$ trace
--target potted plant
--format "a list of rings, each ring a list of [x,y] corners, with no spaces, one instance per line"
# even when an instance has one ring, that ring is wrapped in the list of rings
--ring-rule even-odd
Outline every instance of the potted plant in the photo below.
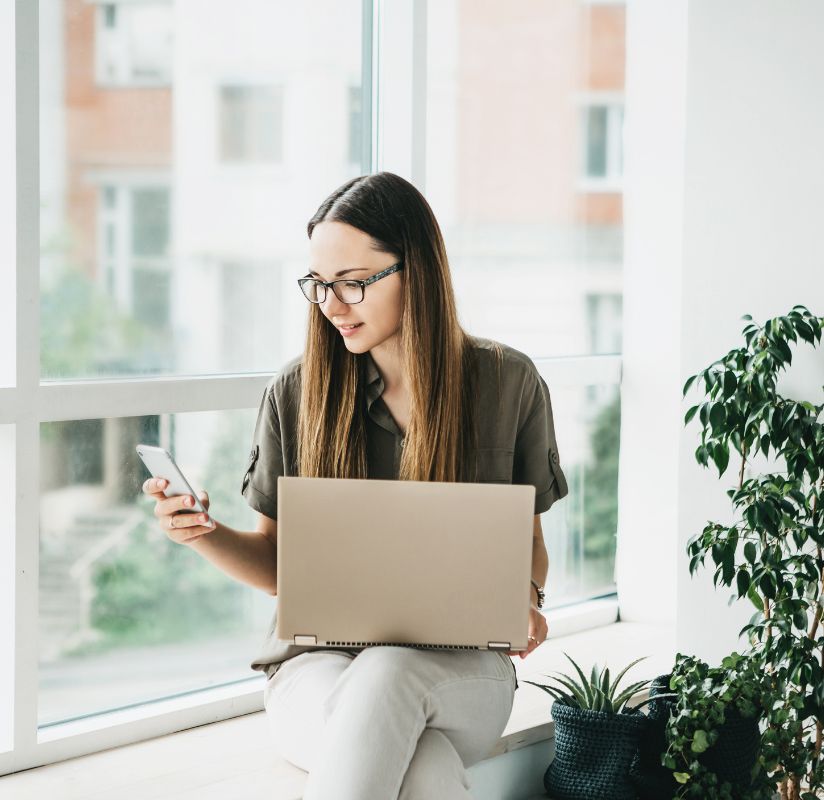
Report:
[[[719,667],[710,667],[700,659],[678,653],[673,672],[655,680],[674,691],[669,695],[651,693],[649,729],[641,744],[631,772],[642,800],[669,800],[674,797],[731,798],[771,800],[775,792],[774,782],[770,779],[761,752],[761,731],[759,726],[773,697],[772,680],[761,672],[758,660],[734,653],[724,658]]]
[[[647,718],[639,709],[647,700],[630,709],[628,702],[638,692],[647,686],[648,680],[633,683],[618,694],[618,684],[629,669],[643,659],[639,658],[629,664],[611,681],[608,667],[601,670],[594,664],[588,679],[574,660],[565,653],[575,669],[578,678],[564,674],[548,675],[555,683],[547,685],[531,681],[521,681],[541,688],[556,699],[551,708],[551,716],[555,723],[555,755],[544,775],[544,787],[553,800],[636,800],[637,794],[629,774]]]
[[[701,441],[694,456],[706,468],[711,460],[723,476],[734,448],[739,458],[737,485],[728,491],[737,519],[731,524],[711,522],[687,543],[692,575],[709,555],[715,566],[713,582],[734,589],[734,597],[749,599],[757,611],[739,634],[746,634],[751,648],[742,655],[753,665],[753,673],[764,677],[762,704],[765,717],[758,758],[783,800],[814,800],[824,788],[822,741],[824,730],[824,630],[821,623],[824,604],[824,517],[821,512],[824,487],[824,405],[780,395],[776,388],[779,372],[792,362],[791,344],[802,340],[815,347],[820,340],[824,319],[812,315],[804,306],[797,305],[787,314],[757,325],[748,314],[742,332],[745,342],[685,381],[684,397],[693,385],[704,388],[704,399],[687,410],[684,425],[697,417],[701,425]],[[682,766],[677,771],[683,783],[678,796],[725,797],[720,784],[712,785],[711,773]],[[782,470],[743,478],[748,461],[759,451],[777,459]],[[676,721],[671,731],[676,751],[683,752],[689,730]],[[693,702],[704,703],[707,692],[694,695]]]

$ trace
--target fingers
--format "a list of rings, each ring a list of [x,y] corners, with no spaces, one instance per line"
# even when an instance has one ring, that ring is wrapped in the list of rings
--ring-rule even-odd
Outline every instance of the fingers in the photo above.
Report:
[[[153,477],[146,480],[142,487],[142,492],[156,499],[154,511],[161,527],[174,542],[187,543],[206,533],[213,531],[216,526],[209,514],[201,512],[185,513],[194,510],[195,498],[191,495],[177,495],[167,498],[163,491],[168,485],[167,479]],[[204,508],[209,508],[208,494],[202,490],[197,496]]]
[[[143,493],[158,499],[164,499],[165,495],[163,491],[169,483],[166,480],[161,478],[150,478],[143,482],[142,489]]]

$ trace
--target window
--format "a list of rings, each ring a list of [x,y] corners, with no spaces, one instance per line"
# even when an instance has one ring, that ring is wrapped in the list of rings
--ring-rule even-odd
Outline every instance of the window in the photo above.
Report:
[[[339,101],[363,69],[363,35],[372,36],[361,0],[321,0],[305,15],[281,0],[253,0],[250,15],[219,4],[205,14],[195,5],[148,2],[97,3],[48,0],[41,5],[22,4],[20,30],[38,33],[17,48],[40,50],[43,67],[18,76],[25,91],[40,98],[39,115],[31,117],[32,140],[43,144],[19,168],[40,177],[40,196],[17,218],[21,231],[38,231],[30,216],[39,208],[40,252],[39,319],[22,317],[32,328],[15,343],[18,362],[41,367],[26,387],[0,390],[0,468],[24,462],[14,480],[35,490],[12,507],[31,547],[3,555],[6,563],[19,559],[10,575],[36,574],[14,624],[37,627],[37,646],[23,658],[19,696],[28,732],[12,766],[18,770],[30,756],[45,763],[73,746],[92,750],[110,746],[112,725],[169,724],[163,708],[186,709],[203,723],[213,715],[202,704],[215,702],[225,716],[260,707],[260,675],[248,669],[271,613],[274,598],[228,577],[188,548],[168,545],[139,489],[147,475],[134,449],[140,441],[170,448],[190,479],[220,506],[217,519],[242,531],[254,529],[254,515],[239,492],[259,398],[269,376],[302,347],[307,306],[294,280],[306,271],[306,219],[333,186],[369,169],[359,160],[351,162],[345,145],[354,112]],[[316,98],[287,120],[283,104],[290,95]],[[227,163],[283,165],[276,173],[222,168]],[[0,675],[7,676],[10,662],[0,653]],[[228,25],[236,46],[225,47]],[[112,91],[144,85],[151,91]],[[15,462],[16,448],[27,457]]]
[[[278,86],[221,86],[219,92],[220,142],[219,146],[220,160],[225,163],[278,163],[283,161],[283,88]]]
[[[122,310],[136,321],[160,330],[168,330],[171,324],[170,193],[168,186],[132,186],[121,184],[104,184],[100,190],[100,259],[106,292],[118,301]]]
[[[563,505],[549,510],[543,522],[554,592],[547,603],[571,603],[613,590],[617,501],[618,369],[620,343],[623,243],[623,197],[600,191],[619,182],[624,62],[625,7],[566,4],[537,3],[518,13],[501,14],[496,8],[469,4],[428,4],[427,19],[425,129],[414,132],[425,139],[425,192],[444,233],[462,323],[473,333],[502,341],[530,355],[545,373],[551,393],[559,448],[570,491]],[[585,381],[565,377],[554,357],[573,357],[595,369]],[[581,168],[593,187],[597,184],[599,194],[581,193]],[[578,166],[582,130],[585,146],[585,169]],[[597,368],[586,356],[614,354],[597,360]]]
[[[171,81],[173,38],[173,8],[171,2],[121,2],[100,4],[96,9],[95,26],[95,65],[97,81],[100,85],[115,86],[168,85]]]
[[[615,452],[616,408],[620,356],[595,359],[584,297],[621,294],[621,201],[594,210],[579,205],[574,151],[579,141],[574,93],[581,20],[576,9],[556,31],[537,6],[528,26],[551,34],[524,51],[524,38],[497,15],[457,4],[429,4],[426,29],[408,24],[419,4],[382,4],[383,26],[373,26],[371,2],[319,0],[309,8],[280,0],[250,0],[247,14],[220,3],[203,15],[196,4],[45,2],[15,6],[17,47],[38,57],[10,60],[22,95],[40,98],[40,109],[18,104],[29,142],[18,141],[18,174],[39,176],[39,187],[19,186],[16,237],[24,263],[40,263],[17,288],[19,309],[39,300],[41,313],[17,318],[10,340],[23,381],[0,391],[0,472],[17,537],[3,554],[10,579],[1,584],[0,623],[39,635],[9,637],[20,650],[0,654],[0,672],[15,689],[14,742],[0,756],[0,773],[260,709],[261,677],[247,669],[271,613],[274,599],[232,580],[188,549],[169,547],[139,489],[146,475],[133,449],[138,441],[168,446],[197,488],[205,488],[220,507],[220,521],[244,531],[254,528],[253,514],[238,493],[258,402],[269,376],[303,347],[307,304],[294,283],[306,269],[306,221],[333,187],[373,169],[391,169],[419,183],[444,229],[463,324],[472,332],[501,340],[532,355],[550,385],[570,498],[544,520],[551,563],[565,569],[548,603],[571,602],[612,589],[612,460],[592,458]],[[522,119],[524,92],[544,91],[551,81],[550,102],[528,102],[533,117]],[[498,41],[501,58],[474,61],[477,43]],[[598,487],[599,506],[585,502],[592,485]],[[563,44],[566,71],[553,68]],[[111,91],[143,84],[152,91]]]
[[[622,103],[595,103],[584,106],[581,113],[582,148],[582,189],[586,191],[620,191],[623,165],[622,131],[624,111]]]

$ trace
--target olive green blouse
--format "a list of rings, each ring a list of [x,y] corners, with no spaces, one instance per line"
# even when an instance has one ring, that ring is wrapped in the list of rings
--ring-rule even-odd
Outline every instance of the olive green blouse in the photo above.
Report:
[[[473,336],[477,370],[477,407],[479,439],[477,452],[478,482],[532,484],[536,489],[534,514],[539,514],[549,509],[554,502],[568,494],[568,486],[560,465],[548,387],[530,358],[514,348]],[[301,355],[290,360],[268,383],[262,396],[241,492],[252,508],[273,519],[277,520],[277,477],[297,474],[297,415],[299,404]],[[384,382],[370,354],[363,353],[366,380],[366,429],[368,478],[398,479],[403,434],[381,398]],[[303,652],[324,649],[340,652],[341,648],[321,648],[290,644],[275,638],[276,608],[259,652],[250,666],[271,676],[284,661]],[[494,350],[496,345],[502,353],[499,381]],[[345,650],[351,653],[358,653],[363,647]]]

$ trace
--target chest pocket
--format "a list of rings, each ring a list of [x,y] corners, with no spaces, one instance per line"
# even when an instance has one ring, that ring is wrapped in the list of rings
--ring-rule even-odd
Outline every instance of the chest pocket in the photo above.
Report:
[[[508,484],[512,482],[514,450],[503,448],[478,448],[476,452],[477,476],[475,481],[483,483],[504,483]]]

